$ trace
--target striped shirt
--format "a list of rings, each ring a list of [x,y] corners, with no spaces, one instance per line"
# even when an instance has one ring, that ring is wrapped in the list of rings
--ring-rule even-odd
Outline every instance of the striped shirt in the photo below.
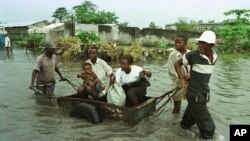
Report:
[[[216,60],[217,60],[217,55],[215,51],[213,49],[212,51],[213,55],[213,59],[212,63],[205,55],[199,53],[199,50],[196,50],[192,51],[183,56],[182,60],[184,65],[189,65],[191,66],[191,70],[189,83],[187,91],[191,93],[193,92],[200,93],[209,93],[210,91],[208,84],[212,73],[214,69]]]

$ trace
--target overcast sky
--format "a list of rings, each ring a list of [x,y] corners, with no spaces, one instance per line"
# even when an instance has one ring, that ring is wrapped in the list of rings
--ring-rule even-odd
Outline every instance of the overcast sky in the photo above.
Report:
[[[180,17],[186,18],[189,20],[193,20],[197,21],[201,20],[206,23],[209,20],[215,20],[215,22],[222,22],[226,17],[222,14],[226,11],[234,9],[250,9],[250,0],[89,0],[98,6],[98,10],[102,10],[114,12],[119,17],[118,22],[128,22],[130,26],[147,27],[152,20],[157,25],[162,27],[166,24],[171,24],[177,22]],[[41,21],[44,20],[53,21],[52,15],[55,10],[60,7],[64,7],[68,10],[72,9],[73,6],[79,5],[85,1],[83,0],[1,0],[0,9],[0,21],[9,24],[23,24]]]

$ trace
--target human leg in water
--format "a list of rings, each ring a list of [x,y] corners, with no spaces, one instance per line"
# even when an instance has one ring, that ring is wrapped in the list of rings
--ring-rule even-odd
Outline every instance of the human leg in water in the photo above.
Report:
[[[174,101],[174,108],[172,112],[172,114],[179,114],[181,107],[181,101],[176,101],[178,100]]]

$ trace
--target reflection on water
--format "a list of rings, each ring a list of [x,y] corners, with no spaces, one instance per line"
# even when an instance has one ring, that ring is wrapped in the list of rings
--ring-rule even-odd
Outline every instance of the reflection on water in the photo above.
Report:
[[[32,69],[36,58],[41,52],[29,52],[26,55],[25,50],[13,50],[13,56],[6,56],[5,51],[0,51],[0,113],[0,140],[58,140],[62,141],[67,140],[115,140],[151,140],[173,141],[180,140],[188,140],[186,141],[198,140],[198,129],[195,125],[190,131],[180,130],[179,123],[183,115],[173,116],[171,112],[173,105],[168,103],[165,113],[157,117],[151,116],[145,119],[137,125],[132,127],[123,122],[117,121],[106,120],[102,123],[97,125],[93,125],[82,119],[69,118],[66,111],[59,109],[57,105],[53,105],[47,100],[34,97],[33,92],[28,89],[30,82]],[[210,86],[211,90],[211,100],[208,106],[216,124],[216,134],[215,140],[223,140],[223,135],[227,141],[229,138],[229,124],[250,124],[249,104],[250,98],[249,94],[250,90],[249,83],[250,60],[239,59],[233,63],[229,63],[219,60],[216,66],[215,71],[211,78]],[[170,80],[167,74],[167,60],[163,60],[159,62],[149,63],[141,63],[144,68],[152,71],[153,76],[150,80],[151,86],[148,90],[148,96],[159,96],[170,89]],[[75,76],[81,71],[81,61],[77,60],[71,61],[61,61],[59,65],[63,74],[77,85],[83,82]],[[67,82],[57,82],[55,92],[56,96],[63,96],[75,93],[75,91]],[[184,112],[186,104],[185,100],[182,105],[182,113]],[[114,71],[119,65],[113,63]]]

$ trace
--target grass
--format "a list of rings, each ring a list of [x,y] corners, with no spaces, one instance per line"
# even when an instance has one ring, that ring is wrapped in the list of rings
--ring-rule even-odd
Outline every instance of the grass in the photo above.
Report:
[[[239,59],[249,59],[250,57],[250,52],[238,52],[236,53],[218,53],[218,57],[220,60],[229,61],[227,62],[232,62]]]

